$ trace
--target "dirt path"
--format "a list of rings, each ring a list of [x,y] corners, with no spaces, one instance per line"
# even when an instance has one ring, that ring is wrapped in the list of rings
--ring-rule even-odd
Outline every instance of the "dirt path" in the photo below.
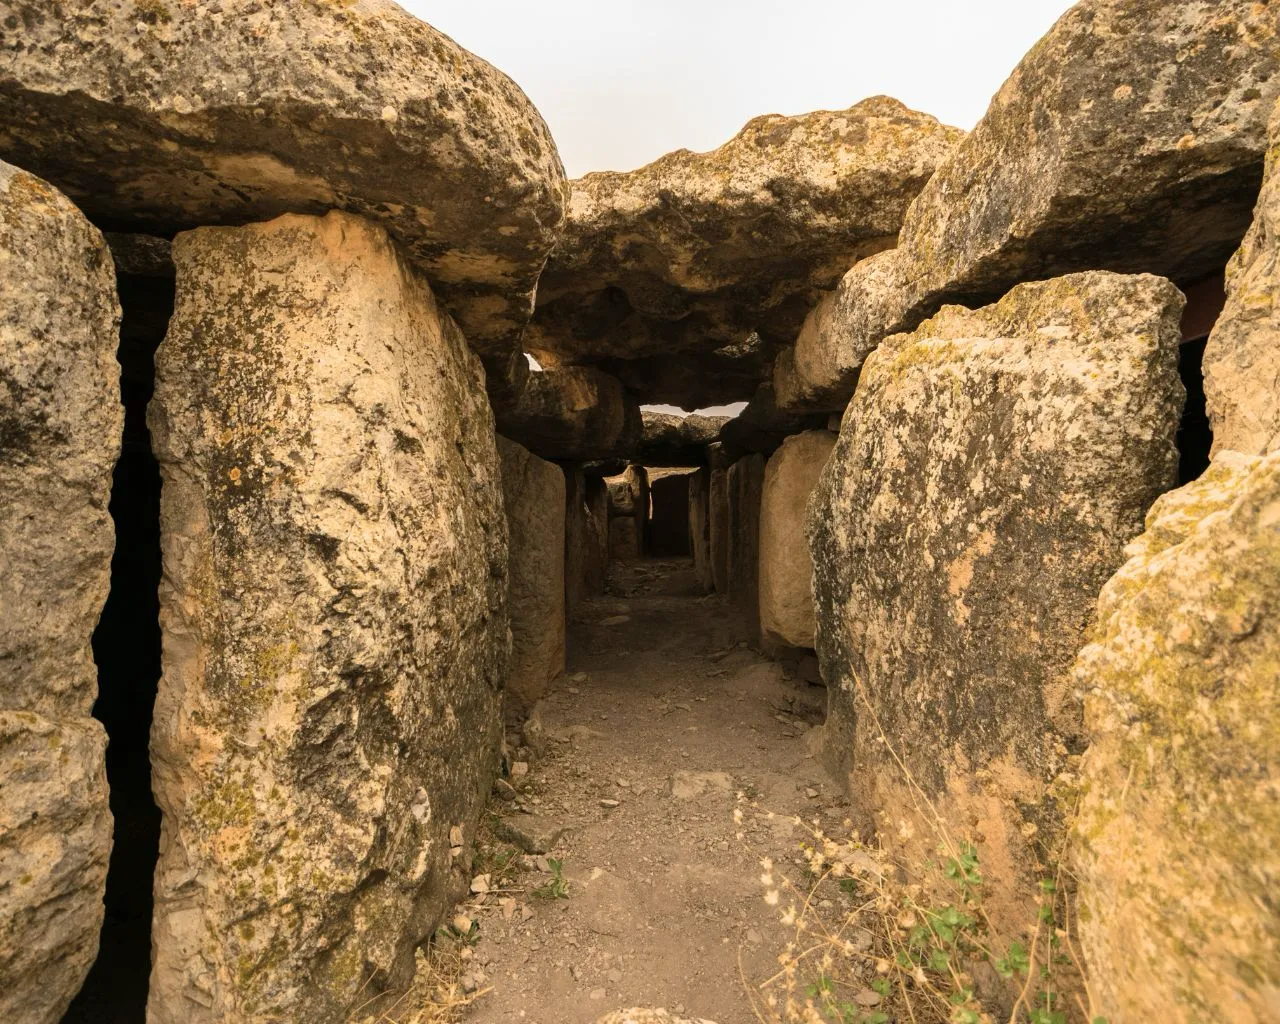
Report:
[[[822,716],[826,692],[793,678],[743,645],[722,597],[699,595],[688,561],[648,562],[615,567],[610,596],[588,603],[570,626],[569,669],[540,708],[546,746],[503,820],[535,837],[569,829],[550,849],[569,883],[568,899],[535,899],[528,891],[552,877],[534,868],[519,880],[526,892],[488,897],[476,912],[480,938],[470,956],[489,991],[468,1012],[468,1023],[588,1024],[607,1011],[631,1005],[658,1006],[727,1024],[754,1022],[738,963],[755,979],[770,973],[783,937],[774,911],[761,900],[759,856],[794,857],[801,836],[790,821],[747,810],[742,824],[734,824],[733,811],[741,792],[780,815],[841,817],[841,805],[803,736]]]

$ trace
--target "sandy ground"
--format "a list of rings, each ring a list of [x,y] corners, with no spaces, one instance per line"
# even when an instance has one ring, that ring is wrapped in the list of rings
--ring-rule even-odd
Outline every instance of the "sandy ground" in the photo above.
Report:
[[[469,956],[485,993],[467,1012],[468,1023],[589,1024],[608,1011],[630,1006],[660,1007],[725,1024],[755,1022],[746,986],[772,974],[785,934],[761,894],[759,858],[792,859],[804,835],[786,816],[838,822],[846,811],[805,736],[824,716],[825,690],[796,679],[746,646],[722,597],[700,594],[689,561],[649,561],[614,567],[609,596],[586,603],[569,627],[569,668],[540,707],[544,754],[533,758],[515,801],[493,801],[504,821],[534,838],[567,830],[547,851],[562,863],[568,898],[536,898],[530,890],[548,880],[546,859],[525,858],[534,867],[472,909],[480,935]],[[746,808],[742,823],[734,823],[734,806]]]

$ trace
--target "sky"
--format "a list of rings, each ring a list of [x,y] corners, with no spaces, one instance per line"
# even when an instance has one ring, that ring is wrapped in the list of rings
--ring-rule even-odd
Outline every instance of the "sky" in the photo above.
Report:
[[[766,113],[797,114],[819,109],[844,109],[869,96],[885,93],[953,125],[971,129],[1016,63],[1071,5],[1067,0],[736,0],[408,0],[400,4],[514,78],[548,122],[570,178],[595,170],[631,170],[679,147],[700,151],[717,148],[753,117]]]
[[[884,93],[967,130],[979,119],[992,95],[1025,52],[1071,4],[1065,0],[417,0],[415,0],[399,0],[403,6],[511,76],[531,98],[549,124],[570,178],[595,170],[630,170],[682,146],[699,152],[720,146],[754,116],[766,113],[796,114],[818,109],[843,109],[866,97]]]

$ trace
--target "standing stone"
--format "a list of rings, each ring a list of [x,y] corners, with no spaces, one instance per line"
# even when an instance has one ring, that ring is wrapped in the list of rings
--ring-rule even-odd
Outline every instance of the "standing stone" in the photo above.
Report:
[[[105,773],[106,732],[90,714],[97,691],[97,675],[89,642],[109,589],[114,532],[108,509],[113,467],[119,455],[123,422],[116,357],[120,316],[112,261],[103,238],[65,196],[38,178],[0,162],[0,464],[5,480],[0,493],[0,781],[0,1020],[22,1024],[56,1024],[76,994],[97,955],[112,829]]]
[[[765,469],[760,516],[759,596],[762,640],[769,647],[813,648],[815,625],[812,591],[813,567],[804,530],[806,506],[836,441],[836,435],[825,430],[812,430],[788,438],[770,458]]]
[[[500,436],[498,446],[509,535],[509,606],[512,636],[511,660],[507,681],[506,714],[519,717],[546,692],[548,684],[565,670],[565,479],[560,468],[535,456],[519,445]]]
[[[760,513],[764,475],[764,456],[752,453],[736,461],[729,469],[727,482],[729,499],[727,563],[728,567],[727,592],[731,604],[742,616],[748,638],[754,643],[760,641],[759,576],[759,553]]]
[[[267,1021],[345,1022],[353,1005],[411,980],[415,952],[467,881],[465,859],[450,860],[451,828],[469,839],[492,778],[500,736],[500,690],[508,673],[507,534],[492,420],[479,363],[420,275],[403,262],[384,230],[348,213],[292,215],[240,228],[203,228],[177,236],[172,250],[178,274],[175,314],[156,356],[157,382],[148,420],[163,477],[161,614],[164,666],[152,729],[153,787],[164,819],[156,880],[149,1024]]]
[[[566,469],[565,573],[566,614],[571,616],[584,599],[604,594],[608,560],[608,489],[602,477]]]
[[[728,594],[729,562],[729,493],[728,466],[722,444],[709,446],[710,474],[709,487],[710,553],[713,583],[716,593]]]
[[[711,558],[711,527],[709,502],[711,470],[707,467],[702,467],[690,477],[689,484],[688,519],[695,573],[700,587],[708,593],[714,590],[714,576]]]
[[[1280,449],[1280,103],[1271,116],[1266,178],[1255,211],[1254,223],[1227,268],[1227,302],[1208,341],[1203,358],[1204,382],[1208,411],[1214,436],[1213,452],[1232,450],[1252,454],[1263,454]]]
[[[649,553],[656,557],[686,557],[691,555],[689,515],[689,486],[691,475],[688,471],[654,474],[651,481],[652,514],[649,525]]]
[[[606,480],[609,491],[609,557],[611,561],[628,561],[641,559],[646,551],[646,546],[650,493],[648,474],[643,466],[631,464],[623,474]]]
[[[1280,452],[1261,458],[1226,451],[1199,480],[1160,499],[1147,518],[1147,531],[1127,549],[1130,559],[1102,591],[1093,642],[1080,653],[1075,671],[1093,744],[1083,758],[1083,795],[1077,827],[1081,939],[1099,1011],[1112,1021],[1166,1021],[1177,1024],[1214,1020],[1253,1024],[1275,1021],[1280,1013],[1280,937],[1274,900],[1280,884],[1280,609]]]
[[[615,516],[609,520],[609,561],[635,561],[643,557],[642,523],[632,516]]]
[[[824,752],[867,813],[881,816],[884,836],[914,832],[917,845],[902,854],[921,864],[937,849],[936,825],[917,814],[917,785],[933,802],[953,841],[981,834],[980,852],[991,887],[988,909],[998,927],[1030,923],[1039,843],[1056,850],[1062,819],[1049,787],[1082,742],[1081,710],[1068,677],[1102,585],[1122,562],[1124,545],[1141,531],[1145,510],[1176,481],[1178,454],[1173,444],[1184,394],[1177,370],[1182,295],[1164,279],[1095,272],[1017,286],[997,304],[974,311],[949,306],[913,334],[890,337],[867,361],[837,444],[810,502],[808,528],[814,565],[818,652],[830,695]],[[914,777],[909,786],[896,757]]]

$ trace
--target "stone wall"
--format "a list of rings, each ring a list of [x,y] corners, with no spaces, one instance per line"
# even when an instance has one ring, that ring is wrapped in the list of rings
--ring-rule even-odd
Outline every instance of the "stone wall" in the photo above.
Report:
[[[123,425],[116,357],[120,316],[112,260],[101,235],[61,193],[40,179],[0,162],[0,463],[5,481],[0,496],[0,655],[4,675],[0,690],[0,1019],[27,1024],[56,1024],[83,982],[97,953],[112,828],[105,772],[106,732],[90,715],[97,691],[97,675],[89,642],[108,592],[114,534],[107,508]]]
[[[695,573],[700,587],[708,593],[714,590],[714,574],[711,556],[710,481],[711,470],[704,466],[691,476],[689,482],[688,515],[689,530]]]
[[[728,513],[727,593],[731,605],[741,618],[748,637],[754,644],[760,641],[759,572],[759,546],[760,512],[764,475],[764,456],[753,453],[738,460],[729,468],[727,480],[729,515]]]
[[[509,609],[512,637],[511,657],[506,689],[505,708],[508,719],[522,720],[524,712],[545,693],[549,683],[565,670],[565,479],[560,467],[539,458],[515,443],[499,437],[498,448],[509,537]]]
[[[603,478],[566,468],[565,559],[564,571],[567,615],[571,616],[583,600],[602,595],[605,590],[608,559],[608,490]]]
[[[711,445],[708,450],[710,469],[708,496],[710,527],[709,543],[713,585],[716,593],[728,594],[729,562],[729,464],[721,445]]]
[[[156,357],[157,381],[148,419],[164,480],[162,504],[164,667],[152,733],[154,793],[164,817],[155,886],[154,957],[148,1013],[150,1024],[205,1024],[273,1018],[334,1022],[379,991],[408,983],[416,950],[467,883],[467,865],[450,859],[451,829],[470,837],[491,781],[500,737],[499,705],[508,662],[507,535],[493,425],[478,361],[419,274],[403,262],[383,229],[350,214],[332,213],[322,218],[294,215],[240,228],[204,228],[179,235],[172,246],[177,272],[176,312]]]

